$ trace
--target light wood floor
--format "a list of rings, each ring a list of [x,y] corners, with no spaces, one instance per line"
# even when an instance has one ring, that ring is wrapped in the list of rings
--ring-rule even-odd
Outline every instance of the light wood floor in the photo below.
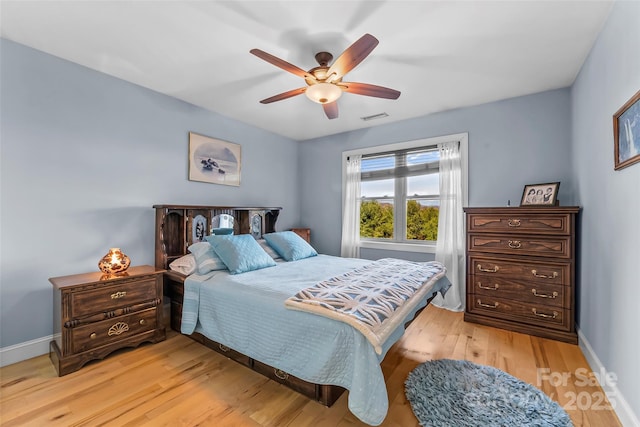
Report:
[[[330,408],[326,408],[174,332],[169,332],[166,342],[118,351],[102,361],[92,362],[79,371],[59,378],[46,355],[0,369],[0,418],[2,426],[133,426],[144,425],[161,426],[365,426],[347,410],[347,392]],[[498,368],[539,387],[566,408],[576,426],[620,426],[613,411],[603,409],[607,401],[578,410],[570,407],[584,407],[588,397],[598,396],[602,391],[599,387],[575,386],[587,381],[576,381],[574,374],[579,367],[591,371],[577,346],[463,322],[462,314],[429,307],[414,321],[401,341],[390,350],[382,364],[390,399],[390,410],[382,426],[418,426],[417,422],[404,395],[404,381],[411,370],[424,361],[443,358],[464,359]],[[552,381],[539,381],[538,369],[547,369]],[[565,386],[554,380],[565,373],[571,375]]]

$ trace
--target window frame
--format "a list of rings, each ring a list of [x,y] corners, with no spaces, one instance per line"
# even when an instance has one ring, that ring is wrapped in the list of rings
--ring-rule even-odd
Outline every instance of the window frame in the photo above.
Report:
[[[342,152],[342,176],[343,212],[345,202],[344,198],[346,181],[346,165],[348,156],[359,155],[363,156],[403,150],[407,150],[430,146],[437,147],[437,144],[454,141],[458,141],[460,145],[462,176],[463,206],[468,206],[468,133],[453,134],[375,146],[346,151]],[[365,248],[411,252],[435,253],[437,241],[407,241],[406,239],[390,241],[383,239],[369,239],[359,238],[358,244],[359,248]],[[406,189],[403,180],[395,179],[394,208],[394,235],[399,236],[406,228],[406,205],[402,210],[405,214],[405,218],[397,219],[398,206],[396,196],[398,192]],[[408,200],[410,196],[404,195],[404,203]]]

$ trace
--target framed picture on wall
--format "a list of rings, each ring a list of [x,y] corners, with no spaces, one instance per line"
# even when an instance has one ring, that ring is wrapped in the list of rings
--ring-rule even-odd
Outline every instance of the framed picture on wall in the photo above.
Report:
[[[205,136],[190,132],[189,135],[189,180],[218,184],[236,186],[240,186],[241,156],[241,145]]]
[[[560,182],[536,184],[525,185],[521,201],[520,206],[531,206],[535,205],[544,206],[555,206],[557,201],[557,194]]]
[[[640,91],[639,91],[620,108],[613,116],[614,141],[614,169],[618,170],[631,165],[640,161]]]

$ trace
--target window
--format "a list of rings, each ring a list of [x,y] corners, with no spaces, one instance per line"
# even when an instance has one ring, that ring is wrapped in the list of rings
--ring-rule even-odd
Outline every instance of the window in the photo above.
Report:
[[[394,242],[414,242],[435,241],[437,237],[439,198],[439,181],[438,177],[439,153],[436,147],[430,146],[384,153],[363,155],[361,163],[360,233],[362,239],[384,239]]]
[[[439,167],[440,153],[437,144],[457,140],[465,145],[461,147],[466,155],[466,142],[467,134],[460,134],[351,151],[343,153],[346,157],[351,154],[361,154],[360,193],[360,222],[359,227],[360,247],[391,249],[409,251],[434,252],[437,240],[440,201],[439,182]],[[464,186],[466,192],[466,182]]]

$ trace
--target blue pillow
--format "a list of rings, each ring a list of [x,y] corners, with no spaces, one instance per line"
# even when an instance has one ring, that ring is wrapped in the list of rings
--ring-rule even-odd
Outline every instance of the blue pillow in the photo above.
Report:
[[[200,274],[205,274],[211,271],[219,270],[223,270],[227,268],[224,262],[216,254],[211,246],[208,242],[197,242],[188,247],[189,252],[194,255],[196,263],[196,271]]]
[[[270,233],[263,235],[263,237],[271,247],[287,261],[293,261],[318,255],[315,249],[301,237],[297,234],[291,231],[285,231],[281,232]]]
[[[275,266],[277,262],[263,250],[253,236],[248,234],[237,235],[206,236],[206,239],[210,244],[215,252],[222,260],[229,270],[231,274],[237,274],[260,269],[268,267]]]

